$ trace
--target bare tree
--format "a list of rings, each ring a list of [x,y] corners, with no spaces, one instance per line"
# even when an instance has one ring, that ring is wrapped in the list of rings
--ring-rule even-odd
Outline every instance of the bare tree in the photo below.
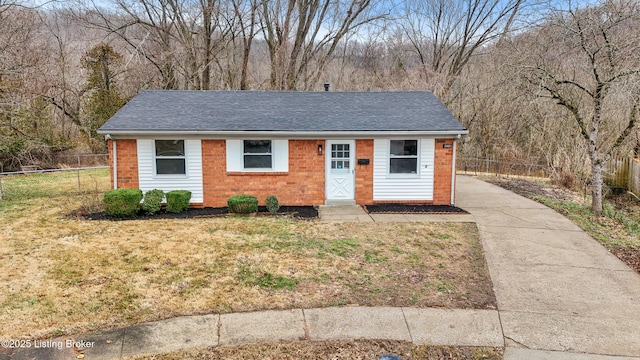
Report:
[[[19,169],[22,164],[38,164],[42,160],[48,160],[52,154],[69,148],[69,142],[63,139],[55,117],[51,110],[51,104],[43,99],[42,95],[49,90],[51,77],[49,60],[52,49],[48,33],[43,25],[47,19],[41,10],[13,4],[9,6],[5,3],[0,8],[0,167],[6,169]]]
[[[527,80],[533,85],[537,96],[550,99],[568,113],[588,150],[592,176],[592,212],[597,215],[602,215],[603,167],[615,151],[624,144],[636,128],[640,98],[640,60],[637,55],[640,50],[639,8],[636,1],[612,0],[595,7],[558,12],[542,29],[528,36],[539,40],[528,44],[537,44],[535,48],[527,47],[526,52],[535,51],[523,66]]]
[[[404,13],[398,24],[412,46],[422,66],[424,78],[429,87],[442,97],[447,93],[455,80],[460,75],[471,58],[484,46],[490,44],[511,30],[520,13],[527,4],[525,0],[463,0],[459,1],[437,0],[407,0]]]
[[[270,64],[270,88],[284,90],[307,89],[316,84],[342,39],[348,34],[365,25],[384,17],[370,0],[352,0],[344,2],[337,0],[262,0],[261,18],[263,33],[269,50]]]
[[[53,12],[42,22],[48,31],[54,45],[50,54],[50,79],[48,89],[43,89],[41,96],[55,107],[64,118],[68,119],[78,127],[82,128],[83,126],[80,114],[80,99],[84,92],[80,83],[79,75],[74,71],[79,64],[74,62],[71,58],[74,50],[70,48],[71,39],[71,24],[62,12]]]
[[[231,0],[235,17],[239,28],[238,35],[240,36],[241,46],[241,57],[239,89],[244,90],[248,89],[249,63],[252,48],[254,40],[259,31],[258,27],[258,20],[257,16],[260,5],[259,0]]]

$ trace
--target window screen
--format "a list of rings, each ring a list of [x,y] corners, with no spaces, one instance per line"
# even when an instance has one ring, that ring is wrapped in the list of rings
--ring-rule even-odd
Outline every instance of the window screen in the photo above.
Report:
[[[158,175],[179,174],[186,175],[186,161],[184,140],[155,140],[155,151],[156,173]]]
[[[272,168],[272,140],[244,140],[244,168],[251,169],[257,168],[270,169]]]
[[[417,174],[418,164],[418,140],[390,140],[390,161],[389,172],[392,174]]]

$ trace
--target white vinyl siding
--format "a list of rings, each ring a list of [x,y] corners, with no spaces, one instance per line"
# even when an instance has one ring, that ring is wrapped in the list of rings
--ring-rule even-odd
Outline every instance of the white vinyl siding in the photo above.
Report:
[[[272,161],[273,167],[270,169],[263,169],[259,168],[255,169],[250,168],[244,169],[244,139],[233,139],[231,140],[226,140],[226,158],[227,172],[288,172],[288,154],[289,156],[288,140],[271,140],[271,147]]]
[[[187,190],[192,192],[191,203],[203,203],[202,155],[201,146],[201,140],[185,140],[186,174],[166,175],[156,175],[155,168],[154,143],[155,139],[137,139],[138,165],[139,188],[144,192],[154,189],[159,189],[167,192],[173,190]]]
[[[419,154],[418,159],[419,165],[418,170],[418,174],[390,174],[389,169],[390,145],[390,139],[374,139],[373,200],[377,201],[388,200],[433,200],[434,170],[434,151],[435,141],[431,138],[418,138],[418,144]],[[409,138],[404,139],[392,138],[395,140],[413,140]]]

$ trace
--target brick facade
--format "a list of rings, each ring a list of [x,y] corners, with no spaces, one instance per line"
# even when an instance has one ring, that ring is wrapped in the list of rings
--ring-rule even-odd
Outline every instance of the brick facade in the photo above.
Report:
[[[117,159],[116,163],[117,169],[117,188],[139,188],[138,168],[137,143],[135,139],[123,139],[121,140],[108,140],[108,148],[110,169],[110,173],[113,174],[114,169],[113,156],[113,144],[116,143],[116,151]],[[114,188],[114,180],[112,174],[111,179],[111,187]]]
[[[433,203],[440,205],[447,205],[451,204],[451,194],[453,157],[454,145],[455,139],[435,139],[434,178],[434,194]],[[446,149],[445,145],[451,145]]]
[[[217,207],[226,206],[228,198],[234,195],[243,194],[256,196],[259,200],[260,205],[264,205],[265,197],[269,195],[276,195],[282,205],[316,205],[325,203],[325,154],[318,154],[318,144],[326,148],[324,140],[289,140],[289,172],[226,172],[226,142],[222,140],[202,140],[202,159],[204,203],[199,205],[209,207]],[[452,168],[455,139],[435,139],[434,177],[434,194],[433,201],[382,201],[388,203],[396,202],[403,203],[425,203],[447,205],[451,203]],[[356,141],[356,156],[355,199],[358,204],[374,204],[373,191],[374,141],[370,139]],[[135,139],[115,140],[117,151],[118,188],[139,188],[138,173],[137,145]],[[108,146],[111,174],[113,174],[113,140],[108,140]],[[369,165],[357,165],[357,159],[370,159]],[[113,175],[110,182],[113,189]],[[452,145],[445,149],[444,144]]]
[[[374,141],[368,139],[366,140],[356,140],[356,165],[355,188],[355,200],[357,204],[373,204],[373,177],[374,155]],[[370,161],[369,165],[357,165],[357,159],[369,159]]]
[[[318,154],[318,144],[325,146],[324,140],[289,140],[289,171],[285,173],[255,172],[226,172],[226,146],[224,140],[202,140],[204,205],[210,207],[226,206],[228,198],[234,195],[243,194],[256,196],[259,200],[260,205],[264,205],[265,197],[274,194],[282,205],[314,205],[323,204],[325,200],[325,169],[324,154]]]

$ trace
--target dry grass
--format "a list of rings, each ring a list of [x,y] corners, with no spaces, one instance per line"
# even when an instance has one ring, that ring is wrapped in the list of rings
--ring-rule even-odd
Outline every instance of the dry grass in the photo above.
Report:
[[[0,287],[0,338],[41,338],[47,336],[77,333],[188,314],[331,306],[345,304],[465,308],[492,308],[496,302],[474,224],[334,224],[278,218],[221,218],[166,220],[96,221],[79,220],[66,215],[72,210],[96,201],[96,196],[82,198],[77,196],[0,203]]]
[[[63,170],[39,173],[16,174],[8,176],[0,177],[2,189],[3,199],[10,200],[15,200],[47,197],[65,195],[75,195],[80,192],[85,193],[105,191],[110,188],[109,168],[102,168],[100,169],[68,170]]]
[[[273,359],[283,359],[310,360],[321,359],[378,360],[382,355],[393,354],[405,360],[419,359],[442,360],[499,360],[504,358],[502,349],[491,348],[457,347],[417,345],[410,342],[381,340],[349,340],[347,341],[312,341],[249,345],[238,347],[218,347],[196,350],[174,352],[169,354],[148,356],[139,356],[130,359],[143,360],[174,360],[223,359],[227,360],[258,359],[268,360]]]

